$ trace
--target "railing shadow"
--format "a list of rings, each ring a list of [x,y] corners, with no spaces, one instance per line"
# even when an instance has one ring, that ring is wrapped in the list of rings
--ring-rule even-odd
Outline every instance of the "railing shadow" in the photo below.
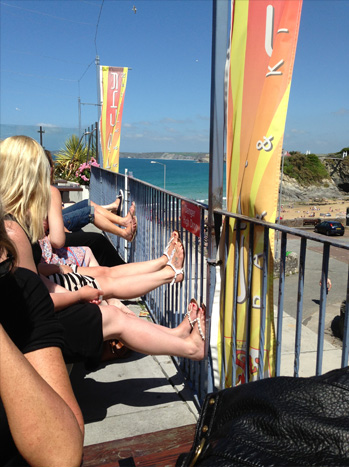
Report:
[[[235,262],[232,297],[235,309],[239,298],[237,278],[242,264],[240,254],[246,254],[249,262],[246,289],[247,308],[250,312],[255,305],[251,290],[254,263],[258,262],[253,255],[253,240],[258,229],[263,229],[264,246],[261,255],[263,259],[262,282],[262,293],[258,307],[261,311],[260,348],[263,348],[265,336],[264,328],[267,285],[275,272],[268,270],[268,257],[271,253],[270,238],[276,237],[275,254],[277,261],[277,278],[273,278],[276,346],[275,357],[275,375],[301,376],[305,367],[310,367],[314,374],[321,374],[328,366],[323,360],[329,345],[337,348],[340,355],[334,363],[334,368],[347,365],[349,340],[348,319],[349,276],[348,271],[349,247],[348,242],[277,224],[273,224],[217,209],[214,213],[220,224],[233,225],[236,233]],[[125,261],[144,261],[161,256],[173,230],[179,230],[186,251],[185,264],[185,277],[182,283],[172,286],[164,285],[146,295],[144,300],[155,322],[171,327],[177,326],[184,318],[189,301],[193,296],[200,302],[210,303],[213,298],[207,296],[210,286],[207,282],[207,243],[209,234],[205,220],[207,215],[208,206],[185,198],[136,179],[97,168],[93,168],[91,179],[91,199],[99,204],[106,204],[114,199],[120,188],[124,190],[126,209],[135,201],[138,224],[137,236],[132,245],[112,235],[108,237]],[[203,400],[209,388],[225,387],[226,382],[224,377],[227,363],[223,358],[220,364],[220,380],[215,382],[212,372],[211,351],[209,347],[208,358],[201,362],[192,362],[185,359],[174,359],[197,392],[199,401]],[[196,235],[182,227],[182,202],[191,202],[200,212],[199,229]],[[346,300],[346,308],[343,341],[328,335],[328,319],[338,314],[342,300]],[[232,327],[233,373],[237,372],[236,323],[233,319]],[[310,336],[314,342],[312,349],[314,361],[305,360],[308,354],[309,329],[314,333]],[[245,253],[241,247],[242,233],[247,227],[250,232],[250,244],[244,245]],[[297,270],[288,275],[287,266],[289,253],[297,264]],[[231,246],[231,227],[223,239],[226,253]],[[250,362],[245,355],[244,363],[248,381],[255,378],[249,370]],[[330,274],[334,290],[327,296],[325,283]],[[221,270],[222,290],[226,287],[226,271],[224,266]],[[331,251],[339,249],[341,261],[331,257]],[[224,356],[224,338],[218,349]],[[211,324],[211,310],[208,309],[207,325]],[[256,375],[257,379],[265,376],[263,369]],[[303,322],[307,323],[307,332],[303,331]],[[248,335],[250,321],[246,325]],[[258,356],[263,362],[263,353]],[[234,378],[232,384],[238,384]]]

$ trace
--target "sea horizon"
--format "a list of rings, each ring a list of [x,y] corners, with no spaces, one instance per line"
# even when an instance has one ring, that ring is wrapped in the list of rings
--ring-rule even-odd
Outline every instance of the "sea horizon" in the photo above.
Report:
[[[151,163],[151,159],[137,158],[119,158],[119,173],[124,174],[126,169],[130,175],[137,179],[151,184],[163,189],[164,187],[164,174],[165,170],[162,164],[166,165],[166,169],[165,190],[208,205],[209,171],[209,164],[190,160],[164,159],[153,159],[156,163]],[[225,163],[224,165],[223,197],[225,198]]]

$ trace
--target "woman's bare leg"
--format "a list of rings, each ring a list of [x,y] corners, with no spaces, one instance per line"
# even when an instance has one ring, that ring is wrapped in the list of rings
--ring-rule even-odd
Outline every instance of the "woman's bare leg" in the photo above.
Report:
[[[188,312],[185,316],[183,320],[177,327],[173,328],[168,328],[160,325],[154,324],[156,326],[160,326],[163,332],[175,335],[182,338],[188,337],[192,330],[193,329],[188,319],[188,315],[192,321],[196,320],[200,309],[197,304],[195,300],[189,303],[188,308]]]
[[[127,276],[133,276],[155,272],[159,271],[165,267],[169,259],[163,254],[161,257],[156,259],[142,262],[124,264],[109,268],[100,266],[99,268],[81,267],[78,268],[78,273],[88,275],[98,278],[103,276],[110,277],[117,279]],[[179,241],[175,240],[171,244],[167,254],[171,255],[174,248],[176,249],[174,256],[172,260],[173,264],[178,265],[177,269],[183,266],[184,258],[184,251],[183,246]]]
[[[129,211],[127,215],[123,217],[117,215],[111,212],[103,207],[98,205],[91,201],[91,203],[95,208],[95,214],[97,213],[101,216],[105,217],[108,220],[114,224],[116,224],[123,227],[127,227],[131,222],[132,218],[135,214],[135,203],[133,202]]]
[[[168,265],[162,269],[153,273],[139,274],[132,276],[124,276],[117,279],[110,277],[102,276],[104,277],[95,277],[100,287],[104,294],[104,298],[106,299],[114,297],[123,300],[128,299],[132,299],[140,297],[159,287],[164,284],[171,283],[175,275],[173,270]],[[183,274],[179,274],[176,279],[176,283],[183,280]]]
[[[131,318],[116,307],[108,306],[107,307],[101,306],[104,340],[117,339],[124,343],[127,347],[141,353],[153,355],[168,355],[188,358],[194,360],[201,360],[204,356],[204,342],[199,333],[197,323],[195,323],[193,330],[187,337],[181,338],[163,331],[162,327],[138,318]],[[205,331],[205,323],[203,310],[199,309],[199,314],[201,321],[202,330]]]
[[[111,222],[108,218],[101,214],[99,210],[95,208],[94,219],[94,225],[103,231],[111,233],[116,235],[127,240],[127,241],[131,241],[134,233],[136,229],[136,221],[130,220],[132,221],[126,225],[128,226],[124,228],[118,227],[115,223]]]

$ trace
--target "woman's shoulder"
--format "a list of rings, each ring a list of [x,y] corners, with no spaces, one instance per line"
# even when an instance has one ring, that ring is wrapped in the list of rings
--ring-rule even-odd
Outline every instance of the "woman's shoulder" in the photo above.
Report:
[[[22,244],[26,245],[30,244],[30,242],[27,234],[19,223],[11,216],[12,217],[5,218],[5,227],[8,235],[13,243],[18,244]]]

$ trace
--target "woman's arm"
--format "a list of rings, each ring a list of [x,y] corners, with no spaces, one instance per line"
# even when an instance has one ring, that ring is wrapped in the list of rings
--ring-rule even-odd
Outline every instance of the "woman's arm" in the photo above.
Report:
[[[30,465],[47,467],[80,466],[82,457],[84,428],[82,415],[73,393],[60,349],[53,347],[28,353],[25,358],[13,343],[0,324],[0,395],[3,402],[12,436],[19,451]]]
[[[49,233],[48,237],[52,246],[53,247],[58,249],[63,247],[65,243],[65,230],[63,221],[62,210],[62,200],[61,195],[59,191],[56,187],[51,186],[51,201],[49,210],[48,215]]]
[[[73,272],[72,268],[71,267],[67,265],[51,264],[43,263],[39,263],[38,266],[38,272],[43,276],[47,276],[45,277],[55,274],[65,274]]]
[[[50,294],[52,300],[54,304],[55,311],[58,311],[78,303],[94,303],[98,305],[102,302],[103,291],[89,286],[85,286],[81,288],[76,291],[69,291],[61,286],[53,282],[44,276],[40,276],[42,280],[46,286]]]

